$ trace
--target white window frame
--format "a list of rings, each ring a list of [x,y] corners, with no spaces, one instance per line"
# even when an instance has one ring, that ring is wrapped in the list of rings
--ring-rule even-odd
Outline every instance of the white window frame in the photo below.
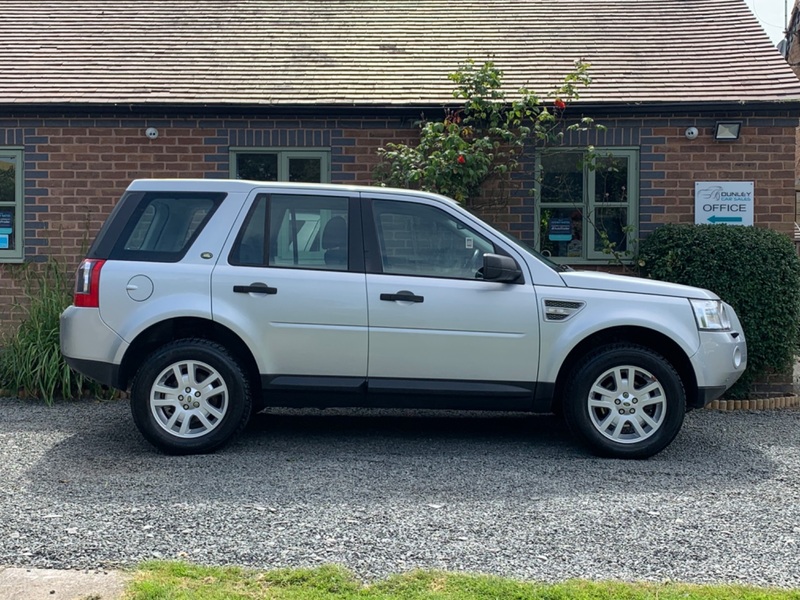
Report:
[[[583,214],[582,227],[584,234],[582,254],[580,257],[569,257],[547,256],[550,260],[562,264],[588,264],[613,259],[611,255],[595,249],[597,234],[594,227],[589,224],[589,217],[594,220],[597,208],[628,208],[627,225],[633,228],[628,235],[628,252],[635,250],[629,245],[638,238],[639,224],[639,148],[604,147],[606,148],[595,148],[594,153],[599,157],[628,158],[627,202],[621,203],[599,203],[595,201],[596,179],[588,164],[583,165],[583,202],[579,205],[574,202],[541,202],[542,165],[540,156],[536,162],[536,215],[535,238],[537,251],[541,249],[541,208],[580,208]],[[557,149],[556,152],[586,153],[585,149],[567,147]]]
[[[309,150],[304,148],[246,147],[230,147],[230,177],[234,179],[238,178],[238,156],[244,154],[274,154],[278,156],[278,181],[289,181],[289,160],[298,158],[303,159],[316,158],[320,159],[320,183],[330,183],[330,150],[317,148]]]
[[[15,196],[13,202],[0,202],[0,213],[5,208],[14,208],[14,218],[12,235],[14,236],[14,249],[6,249],[0,248],[0,262],[7,263],[19,263],[24,261],[24,189],[24,154],[22,148],[14,147],[0,147],[0,159],[11,159],[16,164],[15,175]]]

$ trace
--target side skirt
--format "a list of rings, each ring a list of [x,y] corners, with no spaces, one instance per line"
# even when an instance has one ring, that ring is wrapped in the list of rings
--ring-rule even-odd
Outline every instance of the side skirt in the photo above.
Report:
[[[507,411],[542,412],[551,412],[554,384],[538,382],[491,382],[464,380],[367,379],[343,377],[283,376],[261,376],[263,392],[261,406],[266,407],[318,408],[339,407]]]

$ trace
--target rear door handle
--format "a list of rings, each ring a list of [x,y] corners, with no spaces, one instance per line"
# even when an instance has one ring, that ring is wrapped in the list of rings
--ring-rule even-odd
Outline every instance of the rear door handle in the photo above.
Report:
[[[394,294],[390,294],[386,293],[380,294],[380,300],[385,301],[400,301],[417,303],[421,303],[425,300],[423,296],[418,296],[409,291],[404,290],[398,292]]]
[[[232,290],[236,293],[249,293],[273,295],[277,293],[277,288],[271,287],[264,283],[259,282],[248,285],[234,285]]]

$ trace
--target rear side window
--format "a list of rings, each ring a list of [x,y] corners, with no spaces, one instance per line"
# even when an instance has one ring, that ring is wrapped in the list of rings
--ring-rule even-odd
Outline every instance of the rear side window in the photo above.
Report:
[[[148,192],[140,197],[132,209],[120,211],[115,221],[124,218],[124,224],[116,237],[116,241],[110,254],[110,259],[121,260],[138,260],[156,262],[176,262],[182,259],[225,196],[220,193],[168,193]],[[112,230],[116,223],[111,223]]]
[[[245,266],[261,266],[331,270],[347,270],[349,262],[348,252],[349,242],[348,224],[349,220],[349,199],[344,197],[303,195],[262,195],[257,198],[237,239],[229,258],[231,264]]]

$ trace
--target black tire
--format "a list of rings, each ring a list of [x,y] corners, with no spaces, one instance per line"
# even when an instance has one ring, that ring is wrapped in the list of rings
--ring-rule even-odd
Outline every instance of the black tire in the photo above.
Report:
[[[134,421],[141,434],[152,444],[165,453],[178,455],[208,453],[220,449],[245,427],[250,417],[252,404],[249,382],[241,368],[223,346],[204,339],[182,339],[165,345],[154,352],[143,362],[134,379],[131,391],[131,408]]]
[[[686,397],[682,382],[674,367],[664,357],[650,349],[632,344],[615,344],[602,347],[588,355],[576,365],[565,388],[563,403],[564,416],[572,433],[594,453],[600,456],[619,458],[642,459],[655,455],[671,443],[681,428],[686,410]]]

